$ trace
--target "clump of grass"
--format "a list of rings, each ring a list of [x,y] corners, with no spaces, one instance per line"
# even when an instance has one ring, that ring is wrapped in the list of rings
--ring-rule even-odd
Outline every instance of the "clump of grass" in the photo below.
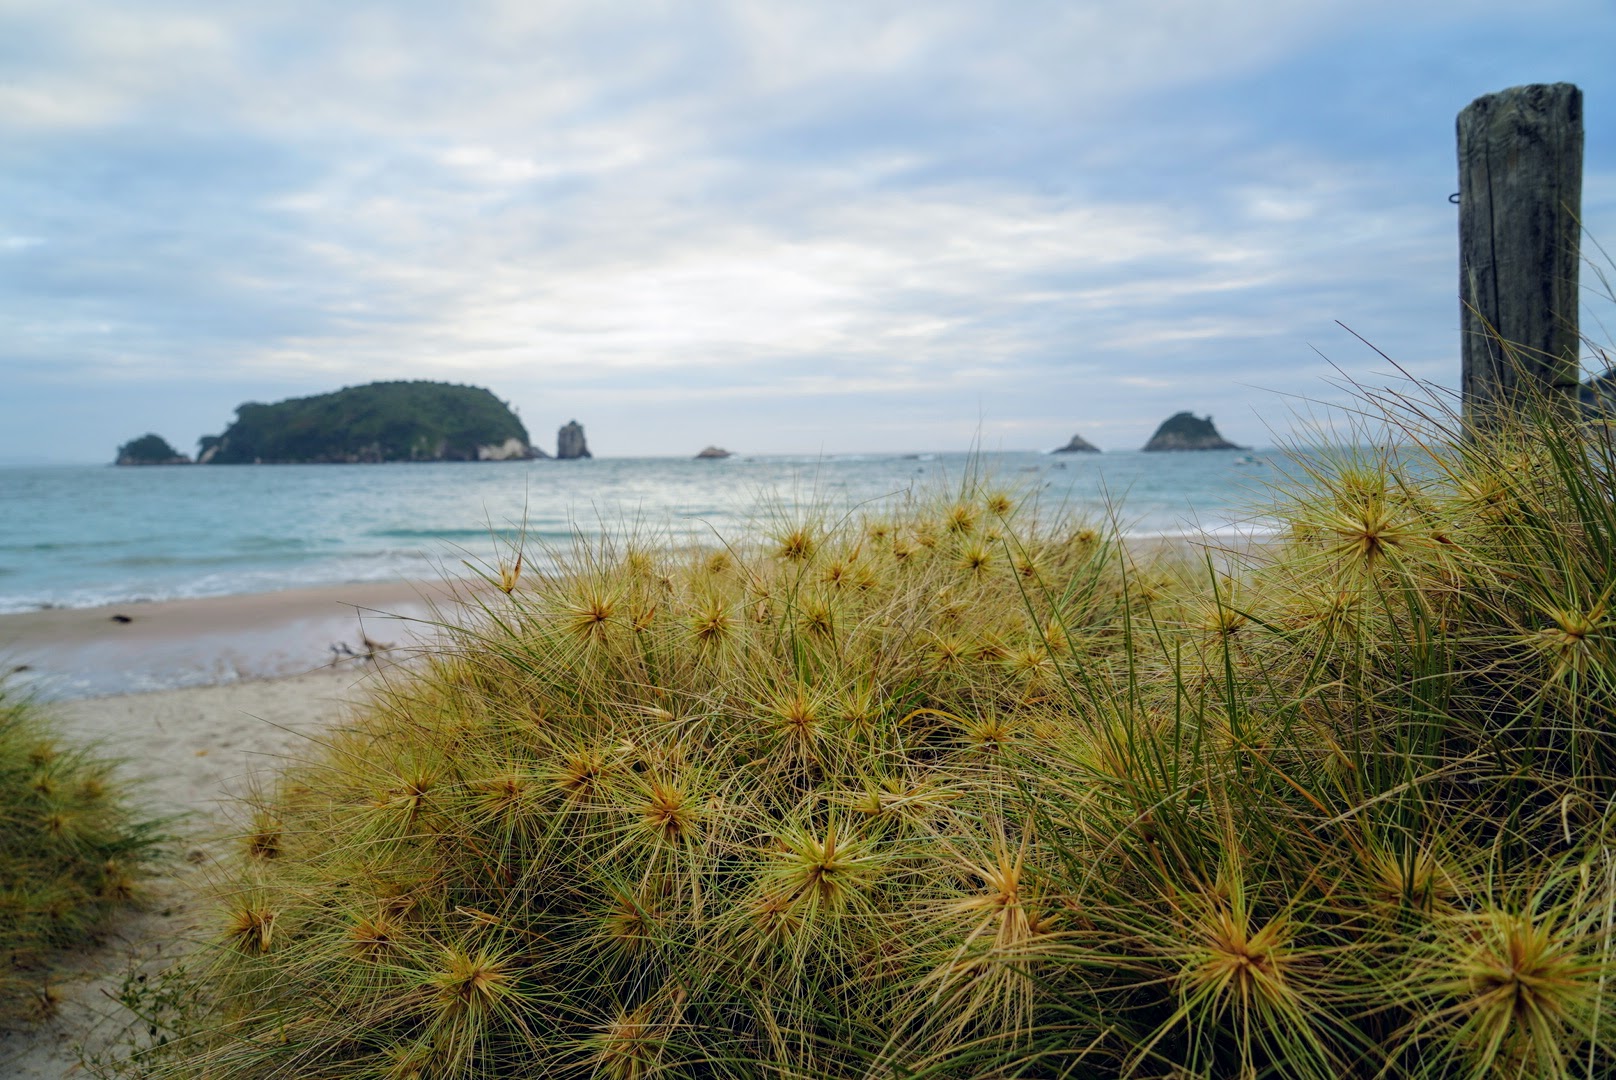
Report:
[[[159,838],[154,823],[140,819],[114,777],[112,763],[62,743],[42,708],[0,686],[0,1029],[48,1016],[57,1000],[52,966],[64,951],[93,940],[110,915],[129,904],[149,866]]]
[[[1605,1076],[1616,1068],[1615,729],[1616,449],[1602,430],[1546,407],[1497,437],[1466,440],[1439,401],[1370,394],[1362,409],[1401,434],[1394,448],[1301,452],[1271,511],[1286,527],[1271,544],[1182,558],[1124,547],[1112,532],[973,482],[941,498],[898,500],[843,517],[784,515],[758,539],[699,554],[606,540],[545,561],[558,571],[494,597],[418,677],[395,684],[260,808],[225,896],[213,971],[214,1022],[174,1045],[160,1076],[467,1076]]]

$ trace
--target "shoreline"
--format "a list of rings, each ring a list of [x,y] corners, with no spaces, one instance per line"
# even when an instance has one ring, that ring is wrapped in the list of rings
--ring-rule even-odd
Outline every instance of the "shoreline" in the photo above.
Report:
[[[54,702],[284,678],[332,667],[347,668],[392,649],[407,650],[430,639],[435,613],[455,603],[453,591],[466,583],[403,580],[291,589],[272,592],[0,614],[0,674],[25,693]]]
[[[58,702],[285,678],[331,668],[351,668],[396,650],[400,656],[433,641],[444,610],[458,606],[467,594],[488,586],[476,579],[445,580],[397,579],[217,596],[145,601],[81,608],[53,608],[0,614],[0,681],[42,701]],[[1135,558],[1208,550],[1236,556],[1253,554],[1277,539],[1272,533],[1247,530],[1238,532],[1122,534],[1121,543]]]

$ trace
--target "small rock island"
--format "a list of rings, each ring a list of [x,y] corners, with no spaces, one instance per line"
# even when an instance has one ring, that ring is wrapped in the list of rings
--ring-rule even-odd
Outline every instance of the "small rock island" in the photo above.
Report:
[[[1054,449],[1050,453],[1073,453],[1077,452],[1090,453],[1099,453],[1100,449],[1084,439],[1078,434],[1074,434],[1069,442],[1065,445]]]
[[[1162,423],[1142,450],[1149,451],[1237,450],[1245,449],[1222,438],[1213,425],[1211,416],[1197,418],[1190,412],[1184,411],[1176,414]]]
[[[723,459],[732,456],[731,452],[725,449],[713,445],[709,445],[696,454],[695,458],[699,460],[704,459]]]
[[[236,420],[220,435],[201,438],[198,464],[289,463],[350,463],[523,460],[547,456],[530,445],[526,429],[508,406],[485,388],[426,381],[390,381],[345,388],[336,392],[266,404],[247,402],[236,409]]]
[[[557,460],[591,459],[592,455],[588,449],[583,427],[574,419],[559,429],[557,439]]]
[[[151,432],[119,447],[114,464],[121,466],[176,465],[191,464],[191,458],[179,452],[163,438]]]

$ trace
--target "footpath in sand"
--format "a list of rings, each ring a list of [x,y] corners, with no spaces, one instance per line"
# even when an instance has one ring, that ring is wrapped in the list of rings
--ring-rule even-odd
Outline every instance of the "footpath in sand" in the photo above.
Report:
[[[74,955],[56,985],[62,999],[54,1018],[35,1028],[0,1035],[0,1076],[10,1080],[49,1080],[86,1075],[80,1064],[80,1046],[94,1052],[121,1039],[135,1018],[115,1000],[124,981],[136,972],[154,973],[207,938],[201,900],[211,864],[229,849],[229,837],[242,829],[234,799],[268,784],[282,763],[312,755],[324,731],[344,717],[407,648],[369,660],[331,652],[332,642],[359,642],[353,599],[343,600],[344,590],[312,590],[295,594],[123,606],[117,609],[0,615],[0,641],[9,669],[22,655],[46,698],[54,685],[87,685],[110,677],[107,668],[85,668],[86,663],[112,664],[119,678],[133,681],[155,672],[172,679],[177,664],[189,671],[217,670],[233,682],[54,702],[47,706],[65,741],[95,744],[104,755],[119,759],[141,806],[153,816],[175,819],[166,831],[179,838],[161,876],[147,881],[142,906],[112,925],[102,946]],[[416,586],[361,589],[371,610],[398,611],[427,603]],[[388,639],[403,642],[413,635],[396,622]],[[113,615],[126,613],[131,622],[114,622]]]

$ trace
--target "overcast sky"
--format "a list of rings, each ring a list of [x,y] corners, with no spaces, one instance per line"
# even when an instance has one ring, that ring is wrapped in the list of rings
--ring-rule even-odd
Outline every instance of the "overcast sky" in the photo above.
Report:
[[[1333,397],[1331,365],[1374,382],[1389,366],[1334,324],[1343,321],[1422,378],[1457,383],[1455,114],[1476,96],[1526,82],[1573,81],[1586,93],[1585,223],[1616,252],[1616,5],[1609,0],[1289,0],[641,2],[538,0],[442,3],[0,0],[0,462],[107,461],[126,439],[155,430],[184,450],[227,425],[236,406],[399,377],[484,385],[514,404],[540,446],[577,417],[597,455],[690,454],[710,442],[748,453],[1052,448],[1078,432],[1105,449],[1137,448],[1164,417],[1182,408],[1210,414],[1234,442],[1269,445],[1301,398]],[[1583,329],[1616,328],[1610,304],[1590,295]]]

